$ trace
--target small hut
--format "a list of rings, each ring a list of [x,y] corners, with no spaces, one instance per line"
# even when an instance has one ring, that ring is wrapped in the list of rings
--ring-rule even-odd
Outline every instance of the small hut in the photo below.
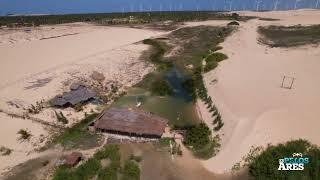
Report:
[[[73,167],[77,165],[82,159],[82,153],[78,152],[72,152],[72,153],[67,156],[66,155],[65,161],[65,165]]]
[[[83,103],[92,99],[96,97],[96,93],[92,90],[83,85],[79,84],[73,84],[72,86],[71,84],[70,91],[68,92],[66,92],[61,95],[57,96],[50,101],[53,106],[64,107],[70,106],[74,106],[79,103]]]
[[[126,108],[110,108],[102,113],[98,118],[94,125],[95,130],[108,133],[128,136],[148,138],[160,138],[165,131],[167,124],[168,120],[150,113],[139,110],[130,110]]]

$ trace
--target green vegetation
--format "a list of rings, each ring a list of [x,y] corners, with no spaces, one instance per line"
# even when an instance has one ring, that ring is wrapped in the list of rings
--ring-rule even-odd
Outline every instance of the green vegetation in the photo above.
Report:
[[[320,149],[315,146],[310,144],[308,141],[299,139],[301,140],[295,140],[287,142],[283,144],[279,144],[275,146],[270,144],[260,155],[253,158],[249,164],[249,169],[250,175],[257,179],[277,179],[300,180],[315,180],[320,178],[320,170],[319,172],[320,164]],[[286,157],[292,157],[292,153],[302,153],[305,157],[309,157],[310,161],[308,164],[306,164],[303,171],[279,171],[278,169],[279,163],[279,159]]]
[[[145,44],[153,46],[152,47],[152,49],[150,57],[149,56],[150,61],[156,65],[157,65],[157,69],[161,71],[162,70],[166,70],[171,67],[172,67],[172,62],[163,60],[163,57],[168,47],[163,43],[157,40],[153,39],[146,39],[142,41]]]
[[[209,50],[216,50],[219,43],[223,42],[224,38],[228,36],[232,32],[233,28],[231,27],[224,27],[202,26],[198,26],[194,27],[188,27],[179,29],[171,33],[169,36],[176,45],[177,47],[181,47],[179,53],[175,54],[173,58],[178,68],[183,69],[191,74],[198,70],[197,68],[202,66],[202,59],[208,55]],[[191,69],[185,70],[187,65],[191,65],[195,68]]]
[[[44,102],[43,101],[39,102],[37,100],[36,105],[31,104],[29,108],[27,109],[28,111],[28,113],[35,114],[36,114],[40,113],[43,108],[44,108],[43,104]]]
[[[19,134],[20,136],[18,139],[22,141],[29,140],[31,138],[32,134],[26,129],[21,129],[17,132],[18,136]]]
[[[210,140],[211,132],[209,128],[203,123],[200,124],[195,126],[194,126],[188,129],[185,138],[184,143],[189,146],[193,146],[191,147],[195,149],[200,149],[204,147],[205,145],[209,144]]]
[[[320,41],[320,25],[302,26],[298,25],[296,26],[275,26],[259,27],[258,31],[262,36],[260,39],[261,42],[268,45],[272,47],[289,47],[302,45],[319,43]]]
[[[127,161],[126,161],[124,166],[122,180],[139,180],[140,178],[140,170],[139,166],[135,161],[129,160]]]
[[[220,147],[221,146],[219,142],[220,140],[217,135],[217,137],[212,140],[207,144],[200,149],[195,149],[194,151],[194,155],[199,158],[204,159],[208,159],[214,156],[215,156],[218,151],[218,147],[219,149]]]
[[[167,95],[171,95],[173,92],[173,91],[168,82],[162,79],[158,80],[156,80],[152,82],[151,87],[151,91],[153,95],[163,96]]]
[[[57,168],[53,176],[53,180],[83,180],[92,179],[96,176],[98,180],[103,180],[107,179],[113,180],[118,178],[118,174],[120,171],[120,158],[119,149],[118,145],[107,145],[101,150],[100,150],[94,154],[94,156],[86,161],[78,167],[74,169],[64,166],[64,165]],[[102,167],[101,162],[104,159],[108,159],[110,160],[110,164],[106,167]]]
[[[240,25],[239,22],[235,21],[233,21],[227,24],[229,26],[239,26]]]
[[[196,12],[186,11],[182,12],[139,12],[117,13],[104,13],[82,14],[55,15],[35,16],[0,16],[0,25],[5,25],[9,27],[26,26],[36,26],[48,24],[57,24],[79,22],[93,22],[101,24],[144,24],[165,21],[181,22],[188,21],[218,20],[234,20],[245,21],[254,17],[250,17],[240,16],[236,13],[230,14],[219,13],[202,11],[203,12]],[[134,19],[129,19],[131,15]]]
[[[188,146],[193,152],[194,155],[199,158],[206,159],[210,158],[215,154],[217,150],[220,146],[219,142],[220,140],[218,136],[212,139],[211,136],[211,132],[209,128],[203,123],[196,125],[187,129],[186,135],[184,140],[184,144]]]
[[[281,19],[268,18],[259,18],[259,20],[266,21],[279,21]]]
[[[69,121],[68,120],[60,110],[60,113],[57,113],[55,110],[55,114],[58,122],[60,122],[64,124],[68,124]]]
[[[100,141],[100,135],[90,132],[86,129],[88,124],[94,120],[97,116],[99,114],[93,113],[95,114],[88,115],[80,122],[75,125],[72,127],[64,129],[63,132],[59,132],[59,134],[55,135],[49,145],[52,144],[61,144],[64,148],[69,149],[75,148],[88,149],[98,146]]]

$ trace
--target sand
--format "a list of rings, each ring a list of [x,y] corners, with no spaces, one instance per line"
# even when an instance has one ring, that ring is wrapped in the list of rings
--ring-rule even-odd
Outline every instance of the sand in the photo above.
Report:
[[[320,106],[320,87],[319,83],[320,77],[320,72],[318,68],[320,65],[320,53],[319,46],[310,45],[292,48],[270,48],[257,42],[258,36],[257,27],[271,24],[278,25],[295,25],[300,24],[307,25],[320,23],[320,11],[312,10],[297,10],[299,11],[275,12],[242,12],[242,14],[281,19],[281,21],[263,21],[256,19],[241,24],[238,30],[229,37],[221,44],[223,47],[223,52],[229,56],[228,60],[222,62],[216,70],[205,74],[205,80],[209,95],[212,97],[222,116],[223,121],[225,125],[220,132],[222,139],[222,146],[220,151],[217,156],[203,162],[203,165],[209,170],[216,173],[222,173],[229,172],[233,165],[241,160],[249,151],[252,146],[265,146],[269,143],[274,144],[300,138],[306,139],[315,144],[320,145],[319,131],[318,128],[320,125],[318,110]],[[280,88],[283,76],[290,76],[295,78],[292,90]],[[212,121],[210,116],[206,111],[202,104],[199,104],[203,119],[210,125]],[[219,81],[213,85],[209,83],[214,79]]]
[[[148,30],[119,27],[110,27],[98,26],[82,23],[76,23],[74,24],[68,24],[52,26],[43,26],[35,28],[27,28],[31,30],[25,31],[26,28],[12,30],[0,30],[0,52],[1,56],[0,79],[0,111],[10,112],[21,115],[27,111],[26,109],[32,104],[34,105],[42,100],[47,101],[57,95],[62,93],[67,90],[72,82],[83,81],[93,81],[90,76],[94,70],[101,73],[106,77],[103,83],[116,82],[123,91],[127,88],[140,81],[144,75],[155,69],[152,65],[142,61],[139,58],[142,52],[149,47],[138,42],[151,37],[160,35],[164,33],[152,30]],[[41,156],[34,150],[42,144],[38,142],[42,136],[48,136],[49,133],[48,128],[39,123],[35,123],[27,119],[12,118],[4,113],[0,112],[0,120],[2,124],[0,128],[0,146],[6,146],[14,151],[8,156],[0,156],[0,173],[4,172],[12,167],[29,159]],[[92,110],[97,111],[96,106],[89,104],[83,112],[78,113],[72,108],[61,110],[69,120],[68,127],[80,120],[84,117],[84,112],[88,112]],[[46,108],[38,114],[29,116],[35,117],[50,123],[57,123],[54,111],[58,109],[50,108]],[[17,132],[21,129],[28,129],[33,134],[31,141],[20,143],[17,139]]]

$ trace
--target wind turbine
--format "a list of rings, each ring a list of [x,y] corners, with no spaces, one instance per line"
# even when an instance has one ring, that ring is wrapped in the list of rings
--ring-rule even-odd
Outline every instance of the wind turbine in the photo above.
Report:
[[[274,4],[274,9],[272,10],[277,11],[278,6],[279,2],[279,0],[276,0]]]
[[[213,0],[212,7],[212,11],[214,11],[216,1],[214,0]]]
[[[183,8],[183,4],[180,3],[179,8],[179,9],[181,12]]]
[[[294,9],[297,9],[298,2],[300,2],[300,0],[295,0]]]
[[[256,0],[256,11],[259,11],[259,7],[261,2],[263,1],[260,0]]]
[[[230,0],[229,3],[229,11],[232,11],[232,8],[233,0]]]

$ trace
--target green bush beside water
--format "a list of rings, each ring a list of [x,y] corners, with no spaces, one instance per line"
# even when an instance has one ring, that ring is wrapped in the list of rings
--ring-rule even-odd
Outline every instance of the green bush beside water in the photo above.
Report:
[[[151,85],[151,91],[153,95],[163,96],[167,95],[171,95],[173,92],[173,91],[168,82],[162,79],[158,79],[160,80],[154,80]]]

